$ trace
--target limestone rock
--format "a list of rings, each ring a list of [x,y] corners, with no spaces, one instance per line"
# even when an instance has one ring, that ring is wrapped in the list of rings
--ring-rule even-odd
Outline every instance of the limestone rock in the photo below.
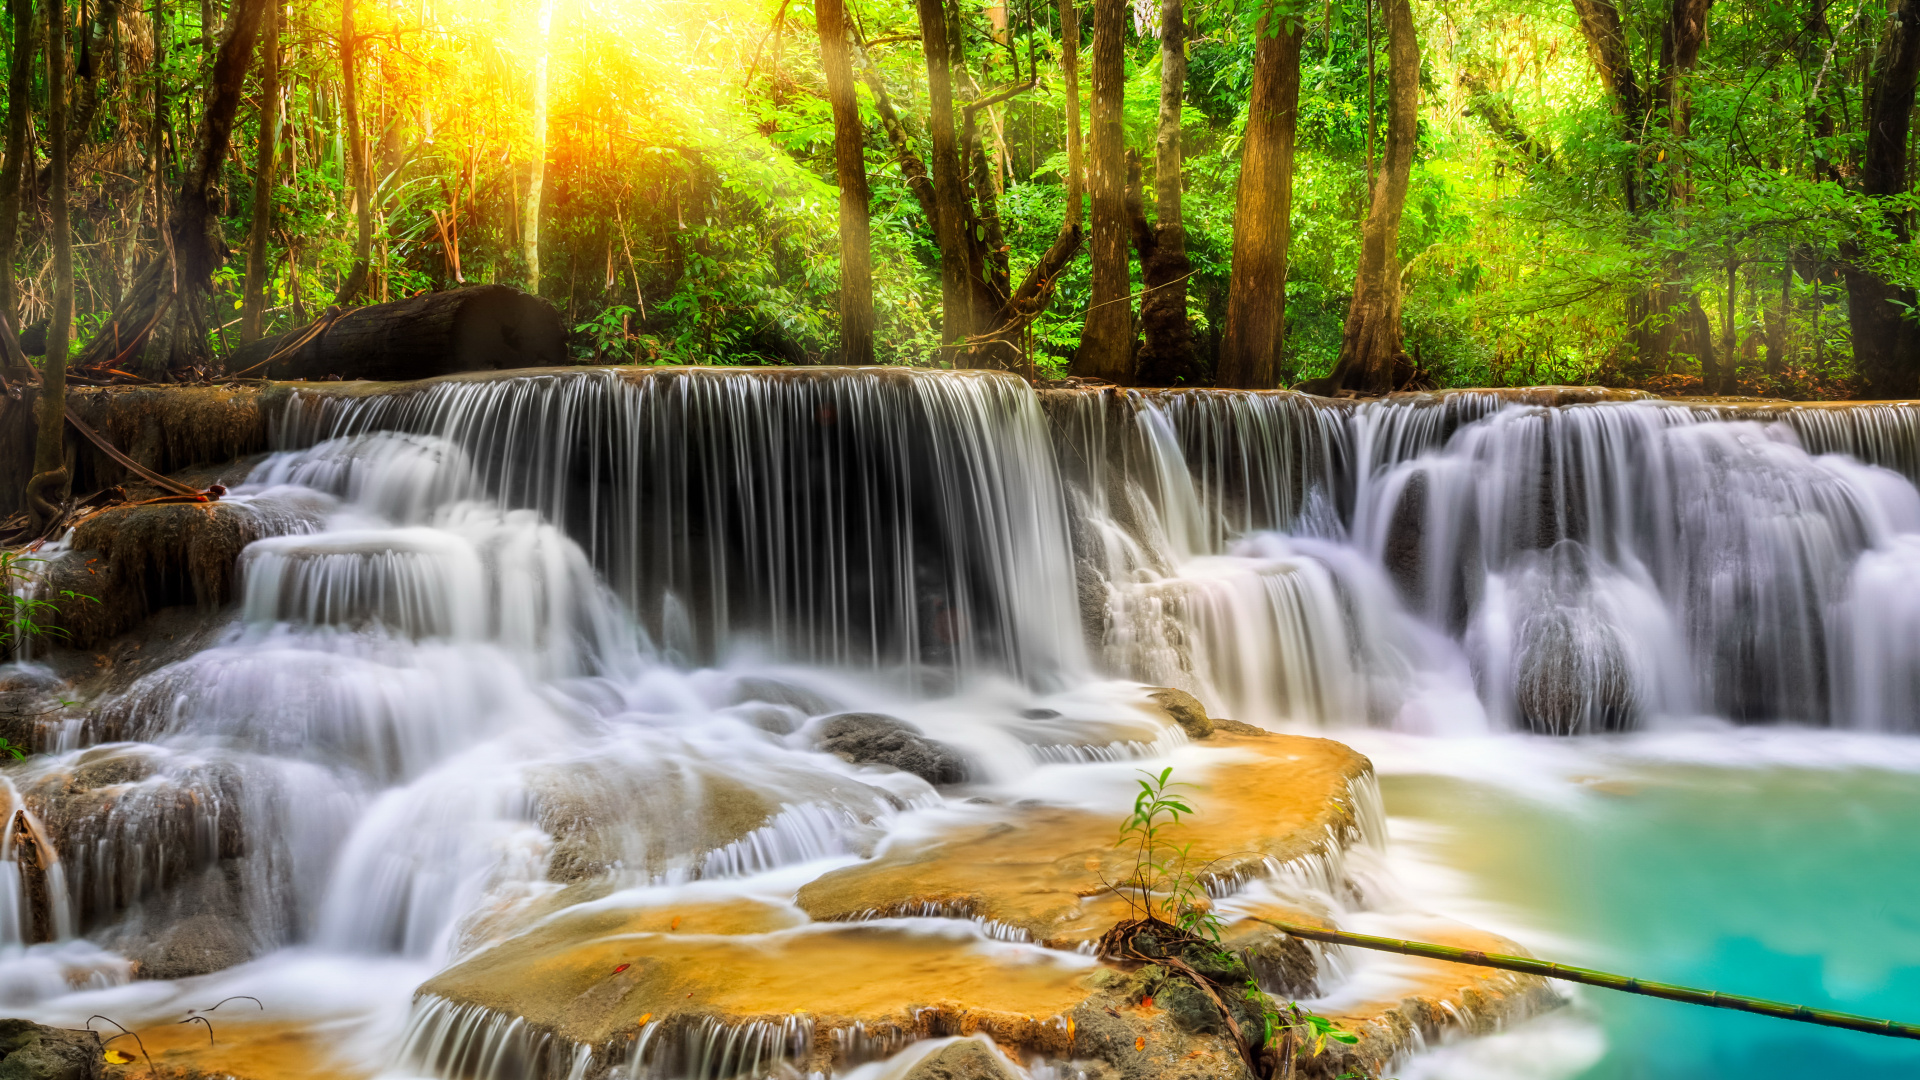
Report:
[[[949,746],[927,738],[905,722],[889,716],[873,713],[843,713],[824,719],[818,730],[821,749],[855,763],[883,765],[916,775],[935,785],[960,783],[966,779],[966,766],[963,758]]]
[[[955,1042],[930,1055],[914,1066],[906,1075],[905,1080],[1017,1080],[981,1041],[969,1039]]]
[[[146,979],[171,980],[206,974],[234,966],[252,958],[256,949],[251,935],[239,920],[212,913],[203,913],[187,917],[168,926],[149,944],[132,952],[129,958],[136,962],[139,976]]]
[[[1191,694],[1175,688],[1150,688],[1148,696],[1167,716],[1181,727],[1191,739],[1205,739],[1213,733],[1215,725],[1209,717],[1203,704]]]
[[[98,1080],[101,1074],[102,1055],[98,1041],[90,1032],[45,1027],[22,1019],[0,1019],[0,1080]]]
[[[1109,812],[1041,805],[1000,808],[969,824],[920,841],[896,844],[881,858],[828,873],[800,889],[796,903],[816,920],[841,920],[933,911],[986,920],[1035,941],[1068,949],[1094,940],[1128,912],[1108,886],[1131,873],[1131,856],[1114,846],[1115,830],[1131,804],[1119,797]],[[1223,751],[1214,762],[1180,773],[1197,813],[1166,831],[1174,846],[1191,845],[1191,860],[1224,881],[1265,874],[1272,863],[1324,860],[1360,837],[1355,788],[1372,768],[1363,756],[1332,740],[1272,734],[1255,739],[1218,735],[1203,745]]]

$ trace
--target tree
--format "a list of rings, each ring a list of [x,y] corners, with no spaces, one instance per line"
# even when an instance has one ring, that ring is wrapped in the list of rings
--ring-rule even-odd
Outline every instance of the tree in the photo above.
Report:
[[[1242,147],[1240,178],[1236,201],[1227,315],[1215,386],[1258,390],[1278,386],[1281,377],[1294,148],[1300,86],[1301,26],[1274,4],[1262,14],[1257,25],[1253,80]]]
[[[929,127],[932,150],[932,216],[940,258],[943,345],[952,346],[976,332],[966,246],[963,241],[965,191],[963,185],[953,114],[953,99],[947,19],[942,0],[916,0],[927,73],[929,105]]]
[[[1420,54],[1408,0],[1385,0],[1388,46],[1388,117],[1381,167],[1373,185],[1368,213],[1363,227],[1361,255],[1337,364],[1331,379],[1334,386],[1374,394],[1387,393],[1397,386],[1395,367],[1404,362],[1401,289],[1397,251],[1401,219],[1410,181],[1412,160],[1417,139]]]
[[[261,102],[258,114],[258,140],[256,148],[253,199],[240,336],[242,342],[252,342],[261,336],[266,305],[265,286],[271,271],[269,242],[271,231],[280,101],[279,28],[279,4],[277,0],[266,7],[261,34]]]
[[[208,319],[214,272],[222,261],[213,195],[231,146],[231,138],[266,0],[236,0],[209,74],[205,109],[191,160],[166,219],[164,252],[153,256],[104,321],[102,329],[77,357],[76,366],[92,369],[113,368],[144,349],[144,376],[153,381],[165,381],[212,366]]]
[[[1155,187],[1156,227],[1149,233],[1143,219],[1135,226],[1142,270],[1141,324],[1144,340],[1138,359],[1138,381],[1146,385],[1195,385],[1200,379],[1191,325],[1187,311],[1187,282],[1192,269],[1188,256],[1182,203],[1184,179],[1182,109],[1187,77],[1187,33],[1183,0],[1162,0],[1160,13],[1161,75],[1155,158]]]
[[[342,80],[341,102],[347,152],[347,166],[351,181],[355,206],[356,235],[352,265],[336,292],[334,304],[342,307],[355,303],[369,284],[372,242],[371,167],[360,115],[357,67],[358,36],[355,24],[356,0],[342,0],[342,22],[339,45]],[[532,289],[537,293],[537,280]]]
[[[1074,374],[1121,383],[1132,381],[1134,329],[1131,299],[1125,136],[1123,110],[1125,71],[1124,29],[1127,7],[1125,0],[1094,0],[1093,55],[1091,67],[1092,96],[1089,153],[1092,223],[1091,236],[1092,288],[1085,326],[1073,363]]]
[[[539,19],[539,42],[535,69],[529,179],[522,224],[522,242],[527,271],[527,291],[539,296],[541,286],[540,241],[542,201],[547,162],[550,38],[554,0],[542,0]]]
[[[12,53],[8,82],[8,120],[4,164],[0,164],[0,315],[15,332],[21,329],[15,264],[19,231],[22,189],[28,145],[27,139],[31,106],[32,66],[36,51],[34,47],[34,14],[32,0],[8,0],[8,10],[13,29]],[[0,359],[0,367],[10,367],[14,360],[9,356]]]
[[[53,258],[53,305],[47,335],[47,348],[37,408],[37,433],[33,475],[28,484],[29,511],[35,528],[44,532],[59,515],[71,479],[65,464],[65,384],[74,299],[68,197],[67,61],[66,40],[67,25],[64,0],[49,0],[47,12],[47,61],[48,127],[52,173],[49,193]]]
[[[839,192],[838,214],[840,266],[840,359],[844,364],[863,365],[874,363],[874,316],[868,186],[864,156],[865,143],[852,74],[844,0],[816,0],[816,19],[834,124],[835,173]]]
[[[1909,130],[1920,73],[1920,7],[1912,0],[1897,4],[1888,18],[1884,41],[1876,51],[1863,88],[1865,139],[1859,172],[1859,191],[1876,203],[1908,191]],[[1865,378],[1869,398],[1908,398],[1920,393],[1920,341],[1909,318],[1917,299],[1914,288],[1893,282],[1867,263],[1868,245],[1855,235],[1842,242],[1840,254],[1848,291],[1850,323],[1856,367]],[[1896,250],[1910,244],[1911,232],[1905,212],[1881,210],[1865,224],[1882,233]]]

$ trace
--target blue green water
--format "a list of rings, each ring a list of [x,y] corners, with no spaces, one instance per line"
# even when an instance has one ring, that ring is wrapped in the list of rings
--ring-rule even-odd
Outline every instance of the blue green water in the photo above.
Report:
[[[1382,784],[1390,815],[1414,826],[1423,855],[1460,872],[1459,891],[1515,919],[1506,930],[1543,955],[1647,978],[1920,1023],[1920,775],[1907,771],[1914,745],[1888,740],[1887,757],[1904,762],[1899,771],[1856,764],[1818,769],[1769,764],[1729,765],[1615,756],[1614,747],[1522,752],[1512,765],[1537,771],[1521,788],[1482,777],[1386,771]],[[1551,1068],[1554,1055],[1518,1031],[1505,1049],[1502,1075],[1528,1074],[1513,1057],[1537,1056],[1542,1077],[1606,1080],[1741,1080],[1920,1077],[1920,1044],[1587,988],[1573,1011],[1541,1027],[1598,1024],[1605,1041],[1597,1060]]]

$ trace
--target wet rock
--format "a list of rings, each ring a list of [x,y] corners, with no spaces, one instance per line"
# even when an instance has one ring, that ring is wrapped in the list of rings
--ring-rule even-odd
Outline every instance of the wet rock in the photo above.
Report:
[[[966,766],[963,758],[949,746],[927,738],[905,722],[883,714],[867,713],[843,713],[825,719],[817,730],[821,749],[857,764],[882,765],[915,775],[935,785],[960,783],[966,779]]]
[[[59,598],[54,621],[64,632],[63,645],[86,650],[132,628],[160,608],[187,605],[209,612],[226,604],[234,595],[237,557],[246,546],[266,534],[255,515],[240,503],[219,502],[204,504],[129,505],[102,510],[82,520],[73,532],[72,551],[48,567],[47,594]]]
[[[1148,696],[1166,716],[1181,727],[1191,739],[1205,739],[1213,733],[1215,725],[1209,717],[1203,704],[1191,694],[1175,688],[1150,688]]]
[[[0,1019],[0,1080],[99,1080],[102,1067],[102,1054],[98,1040],[91,1032],[46,1027],[21,1019]]]
[[[1242,722],[1223,718],[1211,718],[1215,731],[1227,734],[1255,738],[1264,737],[1273,733],[1266,729]]]
[[[1125,904],[1109,892],[1108,883],[1122,880],[1133,870],[1129,855],[1114,846],[1115,824],[1125,816],[1131,801],[1119,798],[1108,812],[1040,804],[1013,806],[926,839],[892,845],[883,857],[823,875],[800,889],[796,903],[817,920],[840,920],[935,910],[985,920],[1042,943],[1069,949],[1093,941],[1127,914]],[[1356,787],[1372,768],[1364,757],[1335,741],[1275,734],[1251,740],[1217,735],[1201,746],[1239,751],[1197,775],[1190,795],[1198,812],[1165,834],[1175,846],[1191,845],[1191,860],[1222,882],[1267,874],[1274,863],[1300,862],[1304,866],[1326,865],[1335,851],[1359,839]]]
[[[979,1041],[969,1039],[953,1043],[922,1060],[907,1073],[904,1080],[1017,1080],[996,1055]]]
[[[1630,657],[1615,628],[1599,623],[1597,612],[1555,607],[1526,619],[1518,636],[1524,643],[1520,652],[1515,690],[1520,717],[1529,729],[1537,733],[1568,734],[1631,729],[1638,707]]]
[[[762,676],[745,676],[733,680],[730,689],[730,704],[760,703],[794,708],[805,716],[819,716],[833,711],[834,705],[822,696],[805,687],[778,679]]]
[[[190,916],[166,926],[156,939],[128,953],[129,959],[135,962],[138,976],[145,979],[170,980],[212,973],[243,963],[252,958],[255,952],[252,936],[242,922],[218,914],[205,913]]]

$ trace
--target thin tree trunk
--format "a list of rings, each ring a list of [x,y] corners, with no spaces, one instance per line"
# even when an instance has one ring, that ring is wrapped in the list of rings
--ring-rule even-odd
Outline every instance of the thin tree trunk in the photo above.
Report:
[[[1894,12],[1864,89],[1866,138],[1860,172],[1860,191],[1876,201],[1906,191],[1909,129],[1920,73],[1920,2],[1908,0]],[[1865,395],[1875,399],[1908,398],[1920,393],[1920,339],[1905,316],[1917,299],[1913,290],[1893,283],[1864,265],[1868,250],[1859,240],[1844,240],[1840,253],[1848,290],[1849,317],[1856,367],[1866,380]],[[1905,214],[1885,211],[1882,218],[1898,247],[1905,248],[1911,237]]]
[[[0,164],[0,315],[16,333],[20,330],[18,286],[15,277],[15,259],[18,241],[23,179],[26,175],[27,139],[31,107],[32,66],[36,50],[33,36],[34,14],[32,0],[8,0],[9,16],[13,24],[13,48],[8,81],[8,124],[4,164]],[[0,368],[14,364],[10,357],[0,355]]]
[[[1072,366],[1073,374],[1122,383],[1131,381],[1134,328],[1130,291],[1129,224],[1126,209],[1126,173],[1123,112],[1124,84],[1124,28],[1127,11],[1127,0],[1094,0],[1094,32],[1092,70],[1092,111],[1089,146],[1092,204],[1092,288],[1086,322]]]
[[[1076,0],[1058,0],[1063,50],[1062,59],[1066,92],[1065,116],[1068,163],[1066,220],[1074,230],[1082,229],[1085,218],[1079,58],[1080,33]]]
[[[1262,16],[1257,28],[1253,82],[1244,139],[1236,208],[1226,324],[1215,384],[1224,388],[1263,389],[1279,385],[1284,329],[1284,289],[1289,241],[1293,161],[1300,79],[1301,26],[1289,24],[1275,9]]]
[[[527,271],[527,292],[539,296],[541,283],[539,243],[540,235],[540,219],[545,178],[548,117],[548,77],[553,0],[542,0],[539,19],[539,49],[535,68],[529,180],[523,216],[522,244]]]
[[[1141,253],[1143,288],[1141,318],[1144,341],[1138,360],[1138,381],[1144,385],[1192,385],[1199,382],[1193,335],[1187,312],[1187,280],[1192,269],[1187,255],[1182,203],[1183,151],[1181,140],[1182,102],[1186,81],[1186,35],[1183,0],[1161,0],[1161,77],[1155,163],[1156,226],[1151,243]]]
[[[1361,259],[1333,382],[1336,386],[1373,394],[1387,393],[1396,387],[1396,366],[1404,362],[1400,283],[1397,255],[1398,233],[1408,188],[1417,133],[1420,54],[1408,0],[1384,0],[1388,41],[1388,117],[1381,164],[1363,231]]]
[[[864,158],[864,133],[859,114],[850,60],[844,0],[817,0],[815,7],[823,63],[834,120],[836,173],[839,193],[841,363],[863,366],[874,362],[874,306],[872,286],[868,182]]]
[[[369,155],[360,120],[357,68],[358,39],[355,24],[356,0],[342,0],[342,27],[339,45],[342,74],[342,114],[349,172],[356,205],[356,236],[353,264],[336,292],[334,304],[343,307],[355,303],[366,288],[369,280],[372,243],[372,223]]]
[[[279,1],[271,0],[263,17],[261,37],[261,102],[259,113],[252,215],[246,276],[244,288],[240,338],[243,343],[249,343],[261,337],[266,304],[265,289],[270,272],[270,242],[279,116],[280,81],[279,70]]]
[[[67,198],[69,133],[67,129],[66,20],[64,0],[49,0],[47,50],[48,129],[52,167],[50,198],[54,293],[38,407],[34,474],[28,485],[28,505],[33,522],[43,529],[51,524],[65,498],[70,479],[65,463],[65,389],[67,357],[73,310],[73,284],[71,238]]]
[[[967,251],[963,238],[965,194],[953,115],[953,103],[947,21],[942,0],[916,0],[928,77],[930,110],[929,123],[932,146],[932,174],[936,237],[940,253],[943,309],[942,343],[950,346],[973,333],[977,323],[972,307],[973,289],[969,279]]]

